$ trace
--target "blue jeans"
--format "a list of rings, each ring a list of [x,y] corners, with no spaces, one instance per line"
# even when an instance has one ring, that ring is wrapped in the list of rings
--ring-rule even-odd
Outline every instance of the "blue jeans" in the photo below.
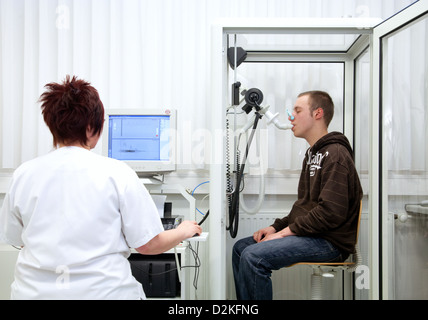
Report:
[[[289,266],[298,262],[322,262],[341,261],[341,252],[328,241],[322,238],[295,236],[289,236],[284,238],[256,243],[252,237],[244,238],[236,242],[233,248],[232,259],[233,270],[237,299],[242,300],[272,300],[272,291],[271,272],[278,269]]]

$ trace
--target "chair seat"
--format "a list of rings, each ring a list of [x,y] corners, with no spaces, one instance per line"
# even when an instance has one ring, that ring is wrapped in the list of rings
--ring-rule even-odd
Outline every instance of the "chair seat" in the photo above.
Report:
[[[289,266],[289,267],[299,265],[310,265],[329,266],[352,266],[356,264],[355,262],[350,262],[344,261],[346,262],[327,262],[323,263],[317,262],[300,262]]]

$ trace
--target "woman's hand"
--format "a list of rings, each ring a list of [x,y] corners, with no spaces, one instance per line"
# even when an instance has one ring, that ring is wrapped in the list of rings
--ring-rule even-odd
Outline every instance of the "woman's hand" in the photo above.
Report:
[[[184,240],[192,237],[196,235],[200,235],[202,232],[202,228],[198,225],[196,221],[183,221],[177,228],[164,231],[160,233],[144,245],[136,249],[139,253],[147,255],[159,254],[164,252],[174,247]]]
[[[182,240],[184,240],[192,237],[195,235],[200,235],[202,232],[202,228],[198,225],[196,221],[186,221],[188,220],[181,222],[176,229],[180,232],[182,233]]]

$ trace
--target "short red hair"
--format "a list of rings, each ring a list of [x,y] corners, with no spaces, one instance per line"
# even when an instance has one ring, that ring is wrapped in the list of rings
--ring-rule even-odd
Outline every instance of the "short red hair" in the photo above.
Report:
[[[40,98],[42,113],[45,122],[49,128],[53,136],[53,143],[55,147],[60,143],[67,145],[74,143],[79,142],[83,145],[87,145],[87,128],[91,129],[93,135],[100,135],[102,131],[104,122],[104,108],[96,89],[87,82],[67,75],[65,79],[61,84],[57,83],[50,83],[45,85],[46,91],[42,94]]]

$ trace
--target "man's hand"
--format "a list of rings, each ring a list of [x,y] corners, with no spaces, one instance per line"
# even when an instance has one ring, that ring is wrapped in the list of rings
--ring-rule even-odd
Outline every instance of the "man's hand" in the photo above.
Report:
[[[255,232],[253,235],[254,240],[257,242],[267,241],[281,238],[292,235],[297,235],[291,231],[289,227],[287,227],[282,230],[278,232],[271,226],[268,227]]]
[[[259,242],[267,236],[276,233],[276,230],[271,226],[264,228],[257,231],[253,234],[253,239],[257,242]]]

